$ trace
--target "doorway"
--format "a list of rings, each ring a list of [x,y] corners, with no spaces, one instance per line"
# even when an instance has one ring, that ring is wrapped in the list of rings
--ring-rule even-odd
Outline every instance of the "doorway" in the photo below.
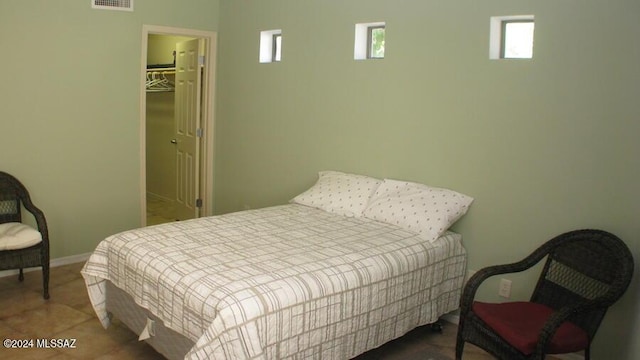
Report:
[[[143,226],[210,215],[212,211],[213,147],[216,33],[195,30],[144,25],[142,37],[142,74],[140,126],[141,130],[141,222]]]

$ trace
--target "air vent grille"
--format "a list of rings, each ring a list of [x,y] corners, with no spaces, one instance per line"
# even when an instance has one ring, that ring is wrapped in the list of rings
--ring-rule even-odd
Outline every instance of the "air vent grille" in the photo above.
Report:
[[[92,8],[97,9],[120,10],[129,11],[133,11],[133,0],[92,0]]]

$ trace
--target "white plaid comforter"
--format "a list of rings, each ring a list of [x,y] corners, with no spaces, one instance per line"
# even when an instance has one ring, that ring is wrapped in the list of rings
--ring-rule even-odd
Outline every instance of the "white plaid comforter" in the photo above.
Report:
[[[458,234],[449,232],[432,244],[395,226],[363,218],[348,218],[300,205],[291,204],[142,228],[113,235],[100,243],[82,271],[93,306],[103,325],[107,328],[109,321],[105,307],[105,279],[129,293],[138,305],[151,311],[168,327],[193,340],[196,344],[187,355],[187,359],[348,359],[400,336],[418,326],[435,321],[441,315],[457,308],[465,275],[466,255]]]

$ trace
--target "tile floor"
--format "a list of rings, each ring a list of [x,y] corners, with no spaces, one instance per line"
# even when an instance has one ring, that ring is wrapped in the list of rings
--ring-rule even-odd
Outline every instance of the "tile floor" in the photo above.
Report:
[[[0,278],[0,339],[76,339],[75,349],[46,349],[42,348],[24,349],[12,349],[0,348],[0,359],[157,359],[161,357],[150,347],[143,342],[137,342],[136,336],[118,321],[106,331],[97,319],[89,302],[83,279],[80,273],[83,263],[79,263],[50,269],[50,300],[42,299],[42,280],[40,271],[27,272],[23,283],[18,282],[17,275]]]
[[[175,213],[173,205],[170,201],[147,195],[147,225],[155,225],[175,221]]]
[[[137,342],[137,336],[116,319],[111,327],[105,330],[98,321],[90,304],[80,271],[84,263],[78,263],[52,268],[50,275],[50,300],[42,299],[42,280],[40,271],[27,272],[23,283],[18,282],[17,275],[0,278],[0,339],[76,339],[76,349],[7,349],[0,347],[0,359],[119,359],[161,359],[163,358],[144,342]],[[399,339],[355,358],[359,360],[401,360],[405,355],[427,348],[432,348],[454,359],[456,325],[444,322],[443,334],[432,333],[428,328],[419,328]],[[466,345],[464,360],[477,360],[492,359],[492,357],[472,345]]]

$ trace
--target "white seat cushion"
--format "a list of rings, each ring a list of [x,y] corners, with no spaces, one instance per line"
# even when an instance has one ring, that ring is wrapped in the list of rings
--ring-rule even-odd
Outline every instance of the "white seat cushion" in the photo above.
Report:
[[[12,250],[26,248],[42,242],[42,236],[40,232],[29,226],[21,223],[13,222],[5,223],[0,224],[0,251],[5,250]]]

